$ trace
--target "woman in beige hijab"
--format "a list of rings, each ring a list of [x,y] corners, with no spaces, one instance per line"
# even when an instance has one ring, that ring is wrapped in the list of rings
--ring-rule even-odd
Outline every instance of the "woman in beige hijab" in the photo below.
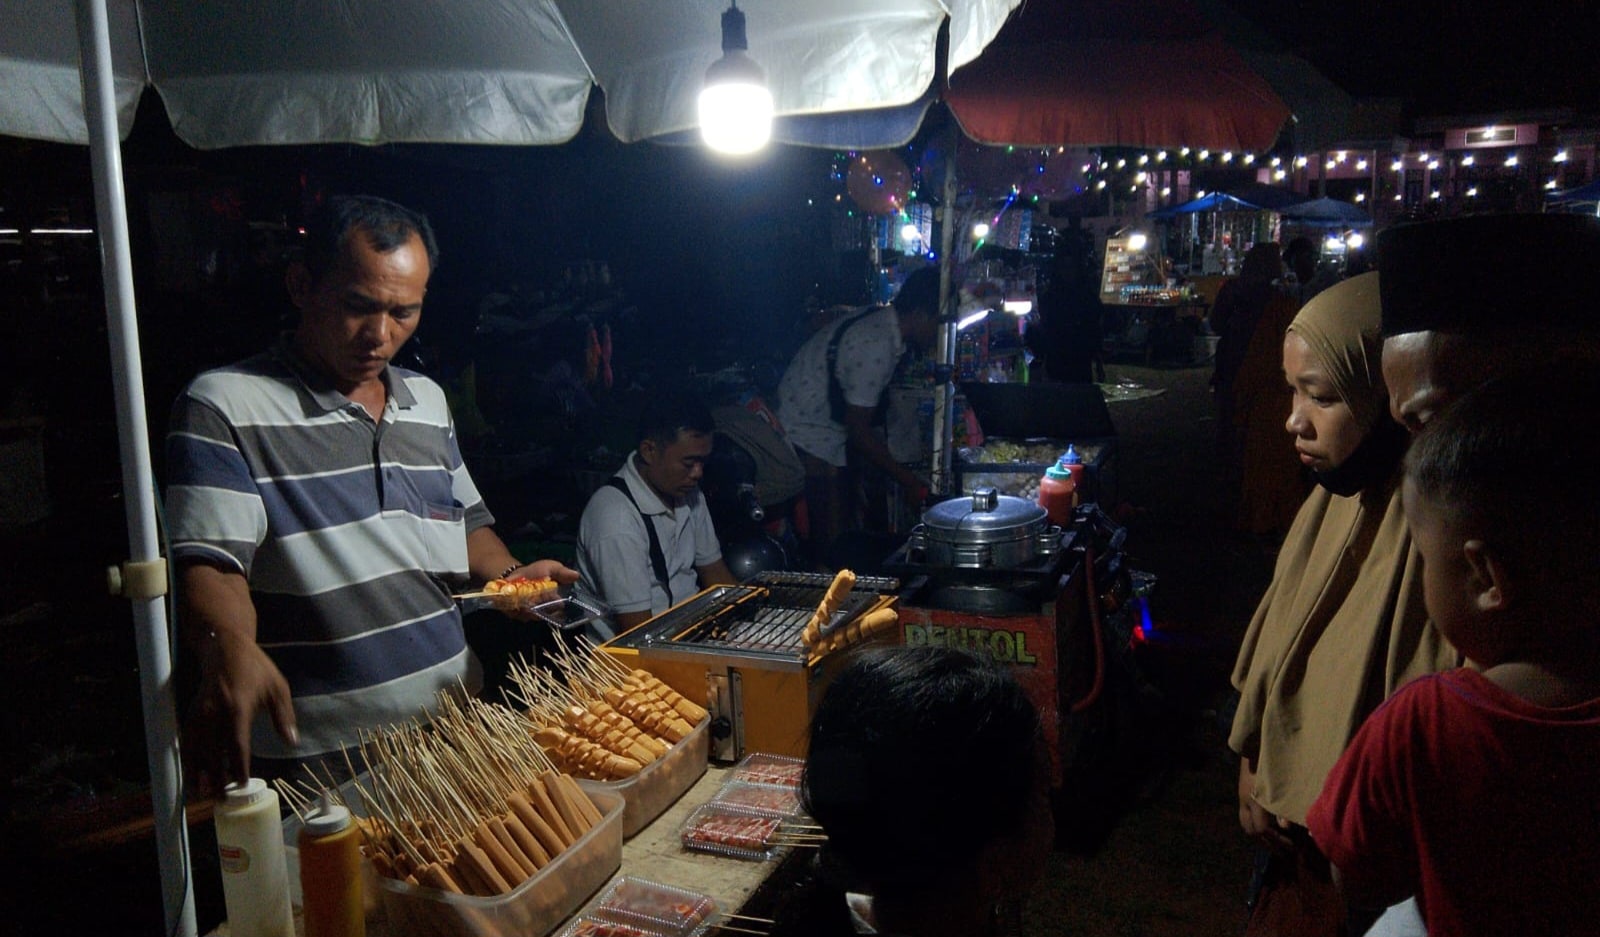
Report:
[[[1375,272],[1347,280],[1318,295],[1295,317],[1282,342],[1283,371],[1294,399],[1285,426],[1302,461],[1319,483],[1296,516],[1277,560],[1274,576],[1249,625],[1231,680],[1242,695],[1228,743],[1241,757],[1239,792],[1241,825],[1264,845],[1248,934],[1334,935],[1348,933],[1344,906],[1330,880],[1327,864],[1303,829],[1306,813],[1339,755],[1367,715],[1399,686],[1413,677],[1459,664],[1458,655],[1426,621],[1420,565],[1404,523],[1398,484],[1406,433],[1387,416],[1387,397],[1381,374],[1378,285]]]

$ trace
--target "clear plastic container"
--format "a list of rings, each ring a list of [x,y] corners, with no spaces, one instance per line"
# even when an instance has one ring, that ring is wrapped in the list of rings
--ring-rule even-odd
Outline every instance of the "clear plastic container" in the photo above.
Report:
[[[387,878],[380,879],[381,898],[390,922],[404,921],[406,933],[437,935],[441,937],[525,937],[549,933],[609,879],[621,866],[623,799],[609,792],[587,791],[592,800],[602,813],[602,820],[538,872],[507,894],[490,897],[458,895]]]
[[[641,927],[637,925],[584,915],[580,915],[561,931],[558,937],[670,937],[661,932]]]
[[[552,594],[543,597],[529,608],[532,614],[559,630],[565,632],[576,632],[596,622],[606,626],[597,630],[601,633],[608,633],[616,630],[612,626],[611,611],[608,607],[592,599],[575,595],[557,597]]]
[[[769,784],[789,787],[798,790],[805,761],[799,758],[756,752],[748,755],[735,766],[731,780],[762,784]]]
[[[756,784],[734,780],[724,783],[710,802],[772,812],[790,817],[801,815],[803,811],[796,789],[788,786],[767,784]]]
[[[779,814],[709,802],[693,811],[680,827],[680,839],[685,848],[735,858],[762,861],[774,858],[782,848],[770,842],[785,817]]]
[[[704,775],[708,767],[710,738],[708,728],[709,716],[700,722],[688,736],[668,749],[667,753],[645,767],[633,777],[614,781],[578,780],[579,787],[587,791],[602,791],[618,794],[624,801],[623,836],[629,839],[662,814]]]
[[[601,896],[584,909],[581,916],[596,920],[627,924],[668,937],[690,937],[714,919],[718,911],[716,903],[708,896],[685,889],[631,876],[621,876],[603,891]]]
[[[548,934],[605,884],[621,866],[624,801],[616,792],[588,789],[584,792],[602,813],[602,820],[538,872],[507,894],[490,897],[451,894],[378,875],[367,860],[361,864],[368,900],[377,899],[378,908],[368,913],[368,921],[387,919],[391,927],[402,921],[404,932],[444,937],[527,937]],[[361,816],[360,799],[350,782],[339,789],[354,813]],[[295,843],[301,824],[293,814],[283,823],[285,842]],[[287,849],[292,890],[298,893],[298,850]]]

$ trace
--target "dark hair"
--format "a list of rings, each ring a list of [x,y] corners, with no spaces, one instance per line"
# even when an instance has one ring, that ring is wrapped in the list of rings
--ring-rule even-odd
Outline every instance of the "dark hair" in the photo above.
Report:
[[[1318,252],[1316,246],[1307,236],[1296,236],[1289,241],[1283,250],[1282,256],[1285,263],[1290,262],[1292,258],[1301,253],[1314,257]]]
[[[869,649],[858,654],[828,687],[811,722],[809,750],[802,782],[802,802],[827,833],[829,857],[875,894],[914,894],[937,888],[971,871],[984,844],[1020,829],[1027,817],[1040,740],[1038,714],[1013,676],[998,665],[963,650],[937,647]]]
[[[714,432],[715,425],[709,409],[699,397],[691,392],[674,390],[653,394],[646,403],[640,417],[636,438],[637,442],[651,440],[664,447],[673,444],[681,431],[708,435]]]
[[[303,246],[303,261],[313,281],[317,282],[338,262],[347,239],[355,230],[360,230],[374,250],[385,253],[398,249],[414,234],[421,238],[426,251],[431,271],[437,268],[438,250],[434,234],[425,215],[391,201],[368,195],[335,195],[326,199],[308,218]]]
[[[1594,477],[1600,458],[1600,439],[1592,430],[1595,402],[1600,399],[1600,370],[1591,365],[1549,364],[1537,371],[1519,371],[1492,380],[1450,404],[1415,440],[1406,459],[1406,474],[1417,493],[1437,503],[1470,526],[1471,536],[1485,541],[1524,575],[1554,563],[1553,573],[1563,579],[1581,575],[1590,584],[1600,572],[1600,488]]]
[[[891,302],[895,309],[902,314],[908,314],[920,311],[932,317],[938,317],[940,310],[939,298],[940,280],[938,267],[924,267],[915,271],[908,276]]]

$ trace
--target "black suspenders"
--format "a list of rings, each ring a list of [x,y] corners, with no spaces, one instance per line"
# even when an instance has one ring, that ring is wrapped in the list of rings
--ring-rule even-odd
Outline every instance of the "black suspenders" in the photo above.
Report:
[[[673,599],[668,570],[665,557],[660,543],[657,531],[650,516],[644,513],[621,476],[612,476],[607,480],[606,485],[621,492],[638,512],[648,537],[650,562],[658,582],[666,593],[668,605],[673,605]]]

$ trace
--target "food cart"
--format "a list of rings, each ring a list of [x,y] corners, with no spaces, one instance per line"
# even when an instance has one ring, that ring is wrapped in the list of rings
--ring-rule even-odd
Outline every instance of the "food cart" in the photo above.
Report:
[[[1168,276],[1169,262],[1161,253],[1160,241],[1139,232],[1107,239],[1101,279],[1101,301],[1105,308],[1105,346],[1108,353],[1138,355],[1147,364],[1157,360],[1191,363],[1204,355],[1197,354],[1198,340],[1206,333],[1205,319],[1208,311],[1207,302],[1187,286],[1179,286]]]

